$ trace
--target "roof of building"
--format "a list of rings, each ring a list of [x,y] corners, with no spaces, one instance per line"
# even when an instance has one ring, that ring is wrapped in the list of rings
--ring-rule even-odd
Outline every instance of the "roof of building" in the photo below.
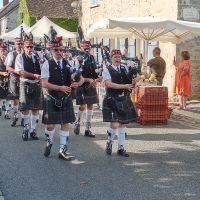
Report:
[[[29,12],[30,16],[34,16],[42,18],[43,16],[54,17],[62,17],[71,18],[75,17],[75,15],[71,6],[71,3],[75,0],[55,0],[57,1],[51,0],[31,0],[27,0],[27,5]]]
[[[0,20],[2,18],[12,11],[18,8],[19,6],[19,0],[14,0],[8,4],[1,9],[0,10]]]

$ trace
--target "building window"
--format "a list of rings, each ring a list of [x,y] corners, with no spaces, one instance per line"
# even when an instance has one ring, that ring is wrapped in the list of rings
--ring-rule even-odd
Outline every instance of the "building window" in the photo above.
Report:
[[[94,7],[99,6],[99,1],[101,0],[90,0],[90,7]]]
[[[147,58],[145,58],[145,60],[149,60],[153,58],[153,49],[156,47],[158,47],[158,42],[150,41],[149,40],[148,45],[147,49],[148,48],[147,52],[148,52]],[[144,40],[140,40],[140,58],[142,55],[143,59],[145,55],[145,51],[146,47],[145,44]]]
[[[148,59],[149,61],[152,57],[153,59],[153,49],[156,47],[158,47],[158,42],[150,41],[149,40],[148,47]]]
[[[103,44],[104,46],[108,46],[110,49],[110,39],[108,38],[103,38]]]
[[[128,42],[128,56],[132,58],[134,58],[136,55],[136,40],[134,39],[129,39]]]
[[[121,50],[122,54],[126,56],[127,57],[135,58],[134,57],[136,56],[136,52],[135,50],[136,46],[135,39],[119,39],[118,42],[118,48]]]

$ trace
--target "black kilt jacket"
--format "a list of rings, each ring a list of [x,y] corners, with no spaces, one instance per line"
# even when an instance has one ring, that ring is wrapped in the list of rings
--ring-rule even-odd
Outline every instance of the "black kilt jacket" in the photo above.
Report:
[[[96,88],[92,87],[91,87],[89,83],[84,83],[81,87],[77,88],[76,93],[76,103],[77,105],[90,104],[95,104],[99,102],[98,96]],[[89,53],[90,52],[85,51],[81,51],[79,54],[83,59],[83,63],[81,65],[82,75],[84,78],[97,79],[98,77],[98,75],[95,70],[97,69],[97,67],[95,61],[94,56]]]
[[[5,76],[0,75],[0,99],[6,99],[8,94],[8,84],[9,78],[7,77],[3,77]],[[3,61],[0,57],[0,71],[2,72],[6,72],[6,66],[5,66]]]
[[[42,119],[42,123],[47,124],[62,124],[71,123],[75,121],[75,116],[73,104],[71,94],[66,94],[61,92],[50,90],[44,89],[44,107]],[[66,61],[62,60],[62,71],[58,66],[57,64],[53,59],[48,61],[49,65],[49,83],[60,86],[64,85],[69,87],[71,84],[71,73]]]
[[[26,110],[38,110],[42,109],[42,92],[41,83],[33,78],[29,78],[25,80],[21,79],[20,82],[20,93],[19,97],[20,103],[20,109],[21,111]],[[34,60],[23,53],[22,56],[24,63],[24,71],[34,74],[39,74],[40,76],[41,72],[40,65],[38,61],[35,56]]]
[[[106,122],[118,122],[124,124],[128,124],[128,123],[136,121],[137,117],[137,114],[129,93],[129,92],[125,90],[117,89],[106,88],[106,96],[104,97],[103,104],[103,110],[102,108],[103,116],[103,121]],[[129,84],[131,80],[127,77],[130,74],[127,74],[126,70],[122,65],[120,72],[116,71],[112,66],[108,66],[108,70],[111,76],[111,81],[118,84]],[[126,108],[126,111],[122,113],[121,111],[120,113],[118,107],[117,109],[117,104],[121,103],[119,102],[121,98],[123,98],[125,103],[124,104]]]

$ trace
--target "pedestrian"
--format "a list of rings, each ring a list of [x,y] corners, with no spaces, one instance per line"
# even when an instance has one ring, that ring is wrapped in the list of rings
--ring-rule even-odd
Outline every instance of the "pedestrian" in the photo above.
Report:
[[[10,109],[9,105],[9,101],[7,100],[8,90],[9,73],[7,72],[5,64],[4,64],[6,56],[7,56],[7,47],[3,42],[0,46],[0,117],[2,114],[2,106],[4,101],[5,103],[5,114],[4,118],[6,119],[10,119],[9,111]]]
[[[62,52],[63,50],[61,42],[54,42],[49,43],[52,49],[52,54],[53,58],[45,62],[42,68],[41,79],[42,77],[42,84],[44,91],[44,108],[42,120],[42,123],[46,125],[45,134],[47,137],[47,143],[45,149],[44,156],[48,157],[50,155],[51,149],[53,143],[53,139],[55,131],[55,125],[60,125],[61,127],[59,132],[60,138],[60,143],[59,158],[70,161],[74,157],[69,154],[68,151],[69,126],[69,123],[73,123],[75,120],[75,116],[74,111],[71,94],[72,89],[77,87],[82,83],[73,82],[72,84],[70,68],[69,69],[67,61],[62,58]]]
[[[165,75],[166,71],[166,63],[164,59],[160,56],[161,52],[161,49],[159,47],[155,47],[153,51],[153,54],[154,58],[148,61],[147,66],[149,66],[153,74],[154,73],[156,75],[157,85],[162,86],[163,82],[163,79]]]
[[[42,107],[42,92],[41,88],[40,77],[41,73],[40,64],[36,57],[33,53],[33,41],[31,40],[26,40],[24,43],[24,52],[21,54],[17,55],[15,64],[15,68],[16,72],[20,75],[20,110],[23,111],[24,117],[24,127],[22,135],[22,139],[27,142],[30,132],[30,137],[34,140],[38,140],[37,132],[36,131],[37,125],[39,118],[39,111]],[[29,114],[30,112],[31,116]]]
[[[76,117],[76,121],[74,125],[74,133],[78,135],[80,134],[80,123],[84,110],[86,113],[85,129],[85,133],[84,135],[88,137],[95,137],[95,134],[90,130],[91,128],[91,122],[93,114],[93,104],[97,104],[98,102],[98,97],[96,89],[96,81],[95,81],[98,77],[98,73],[96,72],[97,68],[94,58],[94,56],[90,54],[91,46],[91,45],[90,41],[82,41],[80,47],[81,45],[81,51],[79,52],[78,59],[80,63],[81,67],[81,72],[85,82],[82,86],[78,87],[76,91],[76,104],[79,105],[79,109]],[[82,57],[82,62],[81,60]]]
[[[15,37],[15,50],[8,53],[8,54],[5,61],[6,68],[10,75],[9,78],[9,86],[7,99],[11,100],[12,102],[14,113],[14,114],[12,117],[12,121],[11,126],[15,126],[19,116],[19,86],[20,82],[19,78],[20,78],[19,74],[15,71],[15,61],[18,54],[22,53],[23,47],[23,43],[22,39],[17,37],[16,39]],[[23,113],[22,115],[22,124],[23,122]]]
[[[178,65],[176,61],[174,59],[174,64],[176,67],[175,85],[174,92],[177,96],[178,94],[179,104],[179,109],[186,109],[186,102],[189,96],[190,98],[191,94],[191,89],[192,91],[191,82],[191,68],[190,55],[188,51],[182,51],[181,54],[182,62]]]
[[[137,116],[136,113],[135,108],[131,100],[130,96],[132,89],[134,89],[135,80],[131,80],[128,78],[128,74],[125,67],[121,65],[121,61],[122,55],[120,50],[115,49],[111,51],[111,60],[112,64],[105,69],[102,74],[103,79],[105,83],[106,90],[106,94],[103,101],[103,122],[110,122],[110,126],[108,130],[107,129],[108,140],[106,144],[106,153],[111,156],[112,152],[112,143],[118,131],[118,148],[117,155],[128,157],[130,155],[126,152],[125,147],[126,125],[131,122],[135,121]]]

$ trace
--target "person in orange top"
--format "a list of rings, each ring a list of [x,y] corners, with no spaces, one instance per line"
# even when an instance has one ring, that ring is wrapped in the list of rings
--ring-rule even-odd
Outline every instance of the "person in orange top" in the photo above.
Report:
[[[191,96],[191,76],[190,71],[191,65],[190,60],[190,56],[188,51],[182,51],[181,53],[182,61],[178,66],[176,62],[174,59],[174,64],[176,67],[176,73],[175,84],[174,93],[178,95],[179,101],[179,108],[182,109],[186,109],[186,104],[187,98]]]

